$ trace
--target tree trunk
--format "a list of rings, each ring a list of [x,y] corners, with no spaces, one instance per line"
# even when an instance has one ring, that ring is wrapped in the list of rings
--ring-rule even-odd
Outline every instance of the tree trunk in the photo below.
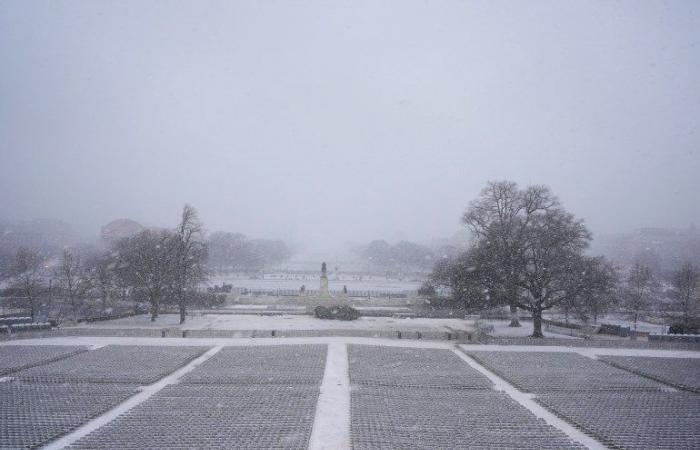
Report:
[[[537,338],[543,338],[542,327],[542,310],[535,310],[532,312],[533,320],[533,332],[532,337]]]
[[[73,321],[77,323],[78,319],[77,308],[75,298],[71,296],[70,299],[71,306],[73,318]]]
[[[518,312],[518,308],[512,305],[508,308],[510,309],[510,314],[511,320],[509,326],[510,327],[520,327],[521,325],[519,321]]]
[[[184,302],[180,302],[179,308],[180,316],[180,324],[186,323],[185,322],[186,316],[186,307]]]
[[[48,299],[48,307],[49,313],[51,312],[53,296],[52,295],[52,279],[49,279]]]
[[[151,321],[154,322],[158,316],[159,308],[159,301],[157,298],[153,298],[151,302]]]
[[[30,303],[30,311],[32,322],[34,322],[36,314],[36,310],[35,303],[34,299],[31,297],[29,297]]]

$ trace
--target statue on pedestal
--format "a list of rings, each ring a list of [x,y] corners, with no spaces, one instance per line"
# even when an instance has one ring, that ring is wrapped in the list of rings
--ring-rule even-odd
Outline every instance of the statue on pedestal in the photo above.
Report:
[[[325,261],[322,264],[320,281],[319,296],[323,298],[331,298],[328,286],[327,270]]]

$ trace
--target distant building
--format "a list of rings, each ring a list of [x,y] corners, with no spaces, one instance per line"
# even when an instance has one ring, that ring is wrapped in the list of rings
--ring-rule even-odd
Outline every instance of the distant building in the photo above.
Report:
[[[130,219],[118,219],[109,223],[101,228],[101,238],[108,243],[114,242],[120,239],[133,236],[144,230],[146,228],[137,222]]]

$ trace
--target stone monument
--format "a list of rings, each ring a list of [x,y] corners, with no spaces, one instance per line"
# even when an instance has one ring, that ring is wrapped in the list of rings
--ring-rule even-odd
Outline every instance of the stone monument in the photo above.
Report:
[[[320,279],[319,297],[324,298],[331,298],[328,286],[327,270],[325,261],[322,264],[322,271]]]

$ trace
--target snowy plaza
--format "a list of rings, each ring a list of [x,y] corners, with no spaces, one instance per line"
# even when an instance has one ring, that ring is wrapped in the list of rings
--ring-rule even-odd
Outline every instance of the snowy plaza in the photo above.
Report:
[[[257,448],[341,449],[450,448],[699,448],[700,355],[697,351],[613,348],[586,348],[479,345],[437,340],[407,340],[357,337],[246,338],[177,338],[69,336],[6,341],[0,347],[0,448],[88,449]]]
[[[282,0],[0,0],[0,450],[568,450],[700,450],[700,0]]]

